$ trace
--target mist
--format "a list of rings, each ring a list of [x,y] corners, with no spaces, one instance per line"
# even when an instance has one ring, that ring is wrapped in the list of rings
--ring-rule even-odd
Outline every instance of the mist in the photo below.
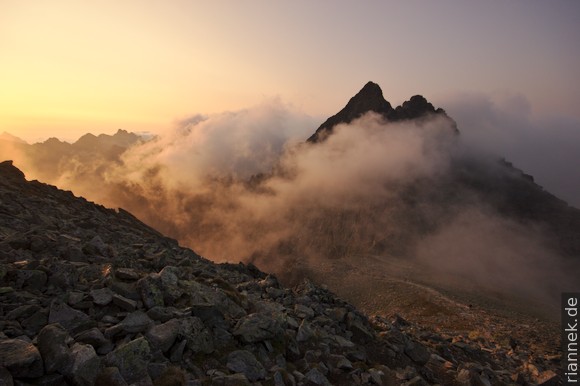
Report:
[[[310,145],[303,142],[312,132],[313,120],[277,100],[271,100],[250,109],[211,115],[192,115],[150,140],[138,142],[128,149],[78,154],[44,154],[43,162],[33,159],[41,155],[4,142],[3,158],[10,157],[31,178],[37,178],[107,206],[124,208],[145,222],[209,259],[220,262],[251,262],[287,281],[299,279],[323,261],[346,261],[356,264],[360,257],[368,255],[407,259],[432,270],[434,275],[446,273],[470,278],[485,288],[525,294],[541,299],[552,299],[570,283],[567,260],[560,256],[541,226],[508,219],[493,208],[475,192],[456,186],[449,176],[454,164],[468,151],[478,157],[491,152],[498,136],[512,134],[494,129],[502,122],[522,124],[517,118],[526,113],[525,103],[513,119],[508,119],[491,108],[482,111],[477,97],[457,106],[461,132],[469,133],[457,138],[449,118],[438,116],[414,121],[386,122],[378,115],[371,112],[348,124],[339,124],[325,142]],[[482,113],[490,119],[473,128],[463,128],[461,120],[481,118]]]
[[[580,208],[580,170],[577,166],[580,162],[580,120],[571,117],[542,114],[534,114],[530,103],[526,97],[518,94],[495,96],[479,93],[461,93],[443,99],[442,103],[450,115],[458,122],[464,143],[472,149],[499,157],[505,157],[517,167],[532,175],[538,183],[557,196],[565,200],[571,205]]]

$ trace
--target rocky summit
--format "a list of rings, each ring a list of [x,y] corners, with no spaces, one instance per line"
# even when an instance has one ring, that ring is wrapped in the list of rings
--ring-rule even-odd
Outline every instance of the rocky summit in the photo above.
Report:
[[[368,318],[326,289],[305,281],[293,288],[283,288],[275,277],[245,264],[214,264],[147,226],[126,211],[108,209],[37,181],[29,181],[9,160],[0,164],[0,385],[277,385],[498,385],[518,383],[556,384],[558,379],[553,371],[536,367],[516,370],[522,361],[503,352],[494,351],[476,342],[432,333],[419,335],[411,324],[401,319]]]
[[[449,120],[451,126],[458,133],[456,123],[446,113],[442,108],[437,109],[421,95],[415,95],[401,105],[393,108],[389,102],[384,99],[382,90],[378,84],[369,81],[356,95],[352,97],[344,108],[336,114],[327,119],[306,141],[310,143],[315,143],[323,141],[333,132],[334,126],[343,123],[347,124],[369,112],[373,112],[378,114],[387,122],[393,122],[417,119],[430,116],[437,115]]]

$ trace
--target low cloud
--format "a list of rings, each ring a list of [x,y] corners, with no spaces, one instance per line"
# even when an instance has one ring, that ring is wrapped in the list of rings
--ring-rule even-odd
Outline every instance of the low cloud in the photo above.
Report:
[[[537,182],[545,188],[575,207],[580,208],[580,170],[577,166],[580,162],[580,121],[571,117],[542,115],[535,116],[528,100],[523,95],[512,95],[493,98],[489,95],[476,93],[464,93],[447,98],[443,101],[447,111],[458,123],[463,141],[474,151],[480,151],[505,158],[516,166],[534,177]]]
[[[28,174],[108,206],[125,208],[147,223],[215,261],[252,261],[264,269],[289,277],[289,270],[306,269],[317,262],[333,259],[349,259],[356,264],[357,256],[373,254],[408,258],[439,271],[465,276],[493,288],[528,293],[536,297],[549,298],[566,280],[564,261],[550,248],[542,229],[505,219],[467,188],[455,185],[448,172],[468,146],[470,157],[477,152],[490,166],[490,174],[502,168],[483,153],[504,152],[522,168],[509,149],[523,157],[531,155],[516,138],[516,133],[530,123],[529,108],[523,99],[514,98],[505,112],[483,96],[470,96],[446,109],[458,121],[462,136],[456,137],[450,120],[440,116],[414,121],[388,123],[375,113],[369,113],[350,123],[338,125],[325,142],[314,144],[304,144],[316,123],[277,100],[272,100],[254,108],[205,116],[195,115],[184,119],[152,140],[137,144],[122,153],[62,156],[51,162],[30,164],[31,153],[15,163]]]

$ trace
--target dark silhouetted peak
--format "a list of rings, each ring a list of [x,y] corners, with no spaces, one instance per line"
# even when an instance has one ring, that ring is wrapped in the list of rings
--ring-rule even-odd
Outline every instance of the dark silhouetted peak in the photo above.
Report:
[[[14,166],[12,160],[8,160],[0,163],[0,178],[7,180],[20,180],[24,181],[25,177],[24,173]]]
[[[349,123],[370,111],[378,113],[384,116],[388,116],[394,112],[392,107],[389,102],[384,99],[382,91],[378,84],[369,81],[355,96],[351,98],[347,104],[340,112],[326,120],[307,141],[315,143],[323,140],[332,132],[335,125],[343,123]]]
[[[397,119],[412,119],[424,116],[431,113],[435,113],[436,111],[433,105],[426,100],[423,96],[419,95],[414,95],[410,100],[405,102],[400,106],[395,109],[397,114]]]
[[[378,113],[388,122],[392,122],[415,119],[436,115],[441,115],[449,119],[451,126],[456,134],[458,133],[456,123],[440,108],[437,109],[421,95],[415,95],[409,100],[394,109],[389,102],[384,99],[381,88],[376,83],[368,82],[348,103],[340,112],[326,120],[307,141],[313,143],[322,141],[333,132],[334,126],[343,123],[349,123],[366,113],[372,111]]]

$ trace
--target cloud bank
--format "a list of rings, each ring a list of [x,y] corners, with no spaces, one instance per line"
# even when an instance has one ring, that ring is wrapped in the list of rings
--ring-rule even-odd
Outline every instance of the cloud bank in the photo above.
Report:
[[[480,151],[508,159],[517,167],[532,175],[538,183],[573,206],[580,208],[580,168],[576,165],[580,165],[580,121],[571,117],[542,115],[534,116],[529,102],[523,95],[511,95],[495,98],[489,95],[477,93],[463,93],[443,99],[443,103],[451,116],[457,121],[462,134],[462,140],[474,151]]]
[[[56,185],[108,206],[127,209],[144,221],[208,258],[218,261],[252,261],[264,269],[288,278],[295,272],[305,272],[318,262],[330,259],[348,259],[356,264],[357,256],[373,254],[411,259],[435,274],[445,272],[471,278],[484,287],[530,294],[536,297],[550,299],[570,281],[566,272],[569,267],[551,248],[542,229],[505,218],[470,190],[453,184],[448,172],[466,150],[490,161],[484,154],[520,149],[523,157],[532,155],[523,144],[530,139],[516,141],[517,133],[529,123],[529,109],[523,99],[513,99],[509,109],[501,110],[484,97],[463,98],[447,111],[460,123],[461,140],[454,134],[449,120],[441,116],[415,121],[388,123],[375,113],[369,113],[350,123],[338,125],[326,141],[312,145],[303,143],[316,123],[274,99],[254,108],[208,116],[194,115],[179,122],[176,127],[120,153],[69,155],[44,160],[45,171],[11,149],[11,155],[28,175]],[[557,167],[559,163],[547,162],[545,166]]]

